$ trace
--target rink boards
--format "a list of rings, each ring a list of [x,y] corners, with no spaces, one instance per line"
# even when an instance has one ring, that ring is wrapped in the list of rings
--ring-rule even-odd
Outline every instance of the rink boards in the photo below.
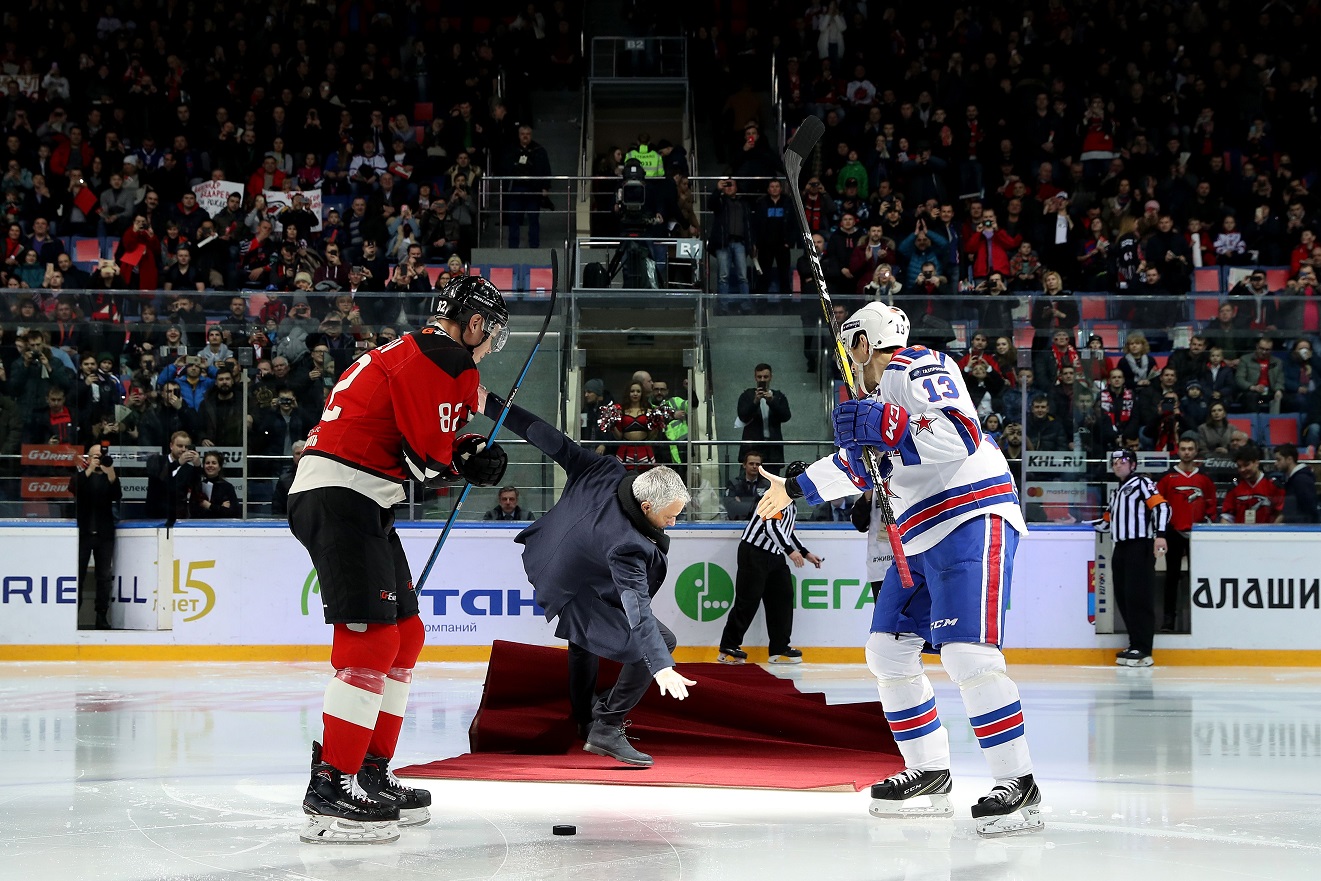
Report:
[[[116,631],[77,631],[76,531],[61,525],[0,524],[0,660],[55,660],[80,658],[209,660],[318,659],[328,656],[329,632],[322,620],[317,579],[305,552],[283,526],[178,526],[169,532],[147,525],[120,528],[110,617]],[[1309,527],[1210,527],[1194,531],[1192,634],[1157,636],[1156,653],[1160,663],[1321,664],[1321,531]],[[427,630],[426,659],[483,660],[493,639],[558,645],[523,574],[515,527],[470,525],[453,531],[430,581],[420,588],[420,608]],[[1017,554],[1006,625],[1006,652],[1016,662],[1109,663],[1125,638],[1095,633],[1090,578],[1095,545],[1090,527],[1042,527],[1025,536]],[[865,573],[865,541],[848,527],[800,527],[803,542],[825,560],[821,568],[794,569],[794,641],[813,662],[860,662],[873,607]],[[674,528],[668,579],[652,607],[680,638],[679,660],[711,660],[732,601],[739,530],[735,525]],[[399,529],[415,574],[420,571],[439,531],[430,525]],[[755,660],[766,636],[760,616],[745,640]]]

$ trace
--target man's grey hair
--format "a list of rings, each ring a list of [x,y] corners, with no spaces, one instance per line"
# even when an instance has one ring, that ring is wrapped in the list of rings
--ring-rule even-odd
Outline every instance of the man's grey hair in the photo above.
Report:
[[[682,501],[686,506],[691,500],[691,495],[682,477],[672,469],[664,466],[658,466],[639,474],[634,481],[631,489],[633,497],[640,503],[649,501],[655,509],[664,508],[677,501]]]

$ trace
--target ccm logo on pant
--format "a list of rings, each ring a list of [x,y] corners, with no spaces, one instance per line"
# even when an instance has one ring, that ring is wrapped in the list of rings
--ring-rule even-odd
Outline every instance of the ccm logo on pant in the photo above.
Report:
[[[944,619],[932,622],[931,629],[934,630],[939,628],[953,626],[957,624],[958,620],[956,617],[951,619]]]

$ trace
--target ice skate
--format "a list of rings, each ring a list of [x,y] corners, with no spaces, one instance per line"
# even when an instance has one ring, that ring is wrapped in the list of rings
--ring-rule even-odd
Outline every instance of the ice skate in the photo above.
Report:
[[[636,749],[628,742],[631,738],[626,735],[626,730],[630,723],[626,720],[623,725],[611,726],[598,721],[593,723],[589,731],[583,750],[599,755],[608,757],[625,764],[644,767],[650,767],[654,762],[653,757]]]
[[[1120,666],[1135,667],[1150,667],[1154,665],[1154,661],[1151,655],[1147,654],[1135,649],[1129,649],[1116,655],[1116,665]]]
[[[770,655],[768,663],[780,665],[790,665],[802,663],[802,652],[796,649],[788,648],[782,652]]]
[[[746,652],[736,648],[720,648],[718,655],[718,662],[731,665],[740,665],[745,663],[748,657]]]
[[[425,825],[431,818],[430,810],[431,796],[429,791],[405,786],[388,767],[389,759],[367,755],[357,777],[358,783],[371,799],[385,805],[397,807],[399,811],[399,826],[404,827]]]
[[[1031,833],[1044,829],[1040,808],[1041,795],[1031,774],[1022,777],[997,783],[990,793],[980,799],[971,809],[978,834],[985,837]]]
[[[953,786],[949,770],[926,771],[907,769],[871,786],[870,815],[881,818],[915,818],[952,816],[953,810],[948,796]]]
[[[308,815],[306,824],[300,835],[301,840],[308,843],[361,844],[389,843],[398,839],[399,809],[373,800],[359,785],[356,775],[344,773],[321,760],[321,744],[313,743],[312,775],[303,804],[304,813]]]

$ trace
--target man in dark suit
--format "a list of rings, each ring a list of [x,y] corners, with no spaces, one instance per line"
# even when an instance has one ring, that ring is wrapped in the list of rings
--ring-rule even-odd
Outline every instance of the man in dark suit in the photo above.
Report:
[[[783,440],[781,425],[791,419],[790,407],[784,393],[771,388],[772,370],[769,364],[761,363],[754,368],[755,387],[747,389],[741,394],[737,405],[738,421],[743,431],[742,439],[744,443],[739,452],[739,457],[742,461],[750,449],[755,448],[762,453],[764,460],[763,466],[766,470],[778,475],[784,461],[783,447],[775,442]]]
[[[586,739],[585,750],[631,765],[651,766],[652,757],[633,748],[625,735],[625,717],[642,698],[653,678],[663,693],[682,700],[693,683],[676,672],[671,652],[677,643],[673,633],[653,616],[650,602],[665,580],[669,539],[664,530],[672,525],[691,497],[680,475],[664,466],[630,474],[616,457],[597,455],[519,406],[512,406],[504,426],[542,451],[566,471],[567,481],[560,500],[539,520],[518,533],[525,571],[548,621],[557,619],[556,636],[569,641],[570,699],[573,715]],[[595,692],[598,657],[605,657],[623,665],[613,689],[598,696]],[[505,402],[479,389],[484,414],[497,420]]]
[[[519,490],[514,485],[506,485],[498,491],[498,505],[484,513],[483,519],[487,521],[534,521],[537,516],[529,509],[523,509],[519,504]]]
[[[98,443],[89,446],[83,467],[75,471],[70,485],[76,500],[78,531],[78,578],[81,585],[89,561],[95,560],[95,598],[96,630],[110,629],[108,613],[113,583],[113,565],[116,523],[112,506],[122,498],[122,488],[105,447]]]
[[[155,454],[148,458],[146,466],[148,482],[145,504],[148,517],[165,519],[168,525],[173,524],[177,519],[189,517],[191,495],[199,488],[201,476],[201,458],[192,445],[191,437],[184,431],[177,431],[170,437],[168,454]]]

